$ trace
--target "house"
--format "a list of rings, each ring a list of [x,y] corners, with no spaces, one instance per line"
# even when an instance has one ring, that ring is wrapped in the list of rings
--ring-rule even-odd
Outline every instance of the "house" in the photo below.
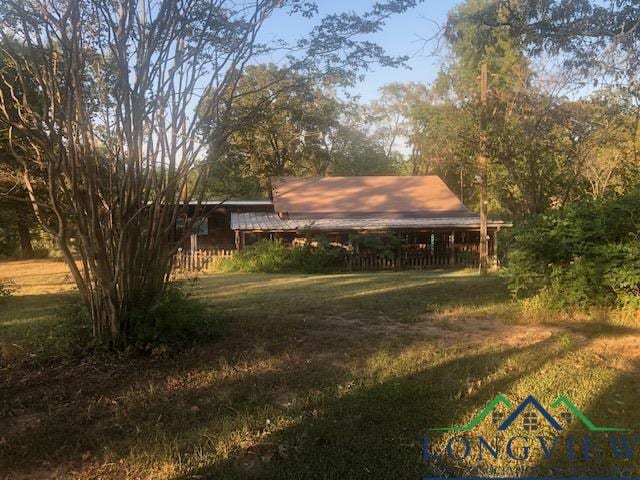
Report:
[[[271,200],[209,200],[200,203],[191,202],[188,209],[188,215],[192,217],[197,209],[199,213],[199,219],[194,224],[193,233],[183,246],[183,250],[236,250],[235,236],[234,232],[230,227],[232,213],[240,213],[251,212],[255,213],[268,212],[273,212],[273,204]],[[177,229],[182,230],[186,218],[178,218]]]
[[[271,201],[241,201],[209,202],[211,208],[207,211],[194,241],[192,235],[191,248],[234,248],[239,250],[263,238],[267,238],[293,244],[306,242],[310,237],[322,235],[336,245],[350,247],[350,238],[355,234],[387,232],[400,236],[404,239],[407,249],[429,255],[447,257],[447,263],[461,252],[478,255],[480,216],[469,210],[438,176],[386,176],[320,177],[309,178],[295,177],[272,177]],[[497,251],[497,231],[512,224],[491,219],[488,223],[489,241],[489,254],[495,256]]]

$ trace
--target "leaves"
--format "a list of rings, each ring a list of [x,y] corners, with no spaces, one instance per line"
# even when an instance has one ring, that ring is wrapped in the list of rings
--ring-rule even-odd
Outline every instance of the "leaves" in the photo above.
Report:
[[[640,240],[637,235],[640,230],[640,192],[636,191],[616,199],[583,201],[557,211],[537,216],[512,231],[507,242],[509,251],[506,272],[512,292],[518,296],[541,292],[552,302],[560,306],[609,304],[615,302],[622,304],[640,304]]]

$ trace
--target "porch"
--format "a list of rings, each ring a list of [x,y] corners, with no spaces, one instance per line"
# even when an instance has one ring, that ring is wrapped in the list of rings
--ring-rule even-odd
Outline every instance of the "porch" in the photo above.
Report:
[[[284,218],[274,213],[242,213],[231,215],[231,227],[235,233],[236,250],[240,250],[264,238],[286,243],[294,247],[317,243],[320,239],[335,247],[342,248],[349,254],[349,264],[355,267],[361,265],[377,269],[427,268],[436,267],[477,266],[479,261],[480,226],[479,217],[473,215],[467,216],[439,218],[351,218],[293,219]],[[488,249],[490,265],[498,266],[498,237],[500,229],[512,225],[506,222],[493,220],[488,223]],[[393,238],[384,252],[376,251],[363,239],[376,238]]]

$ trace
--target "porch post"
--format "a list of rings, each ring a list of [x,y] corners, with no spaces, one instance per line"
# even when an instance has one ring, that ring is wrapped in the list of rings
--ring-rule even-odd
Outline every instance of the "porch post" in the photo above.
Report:
[[[493,252],[495,260],[494,262],[496,270],[497,269],[499,268],[498,245],[498,235],[500,228],[498,227],[494,230],[493,241]]]
[[[451,265],[455,265],[455,231],[451,231],[449,235],[449,264]]]
[[[237,251],[241,250],[242,245],[241,244],[240,230],[235,230],[235,246]]]

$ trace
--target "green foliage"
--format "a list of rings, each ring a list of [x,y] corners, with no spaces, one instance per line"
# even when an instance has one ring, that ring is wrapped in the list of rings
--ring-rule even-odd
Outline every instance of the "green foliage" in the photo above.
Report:
[[[387,256],[392,255],[398,252],[406,242],[402,236],[392,233],[386,233],[382,234],[354,234],[350,235],[351,242],[356,253],[360,253]]]
[[[625,196],[609,200],[594,200],[577,203],[563,209],[540,215],[509,233],[507,241],[508,249],[506,273],[512,293],[517,296],[541,295],[554,305],[561,307],[576,305],[581,306],[608,304],[640,305],[640,239],[638,235],[640,224],[640,191]]]
[[[270,177],[282,175],[382,175],[395,173],[396,165],[387,155],[382,145],[368,130],[364,110],[354,101],[341,99],[335,92],[335,78],[307,78],[288,67],[281,67],[271,64],[247,66],[238,83],[238,91],[227,114],[230,131],[222,147],[211,149],[210,162],[212,170],[207,187],[210,195],[223,197],[230,196],[259,197],[261,192],[268,191]]]
[[[316,247],[308,246],[292,248],[281,243],[267,240],[261,240],[233,257],[222,262],[220,267],[223,271],[234,272],[265,273],[326,273],[338,271],[344,268],[345,257],[346,253],[343,249],[331,246],[326,242],[318,241]]]
[[[640,241],[637,239],[632,242],[613,246],[608,253],[613,264],[615,264],[615,268],[611,268],[606,271],[603,278],[603,283],[614,292],[619,303],[625,306],[636,308],[640,308]]]
[[[17,236],[9,224],[2,221],[2,215],[0,212],[0,259],[5,259],[10,258],[18,251],[19,247],[19,241]]]
[[[560,55],[565,65],[582,73],[601,72],[611,74],[618,82],[624,79],[634,83],[640,63],[640,31],[636,28],[629,28],[629,24],[635,24],[640,14],[640,4],[635,0],[578,0],[568,1],[546,0],[526,0],[518,2],[510,2],[509,14],[505,19],[511,30],[526,43],[534,54],[550,53],[554,55]]]
[[[183,291],[178,284],[174,283],[168,286],[166,291],[158,301],[140,301],[129,317],[133,328],[133,336],[136,341],[144,343],[175,343],[190,342],[197,338],[213,334],[210,314],[204,304]]]

